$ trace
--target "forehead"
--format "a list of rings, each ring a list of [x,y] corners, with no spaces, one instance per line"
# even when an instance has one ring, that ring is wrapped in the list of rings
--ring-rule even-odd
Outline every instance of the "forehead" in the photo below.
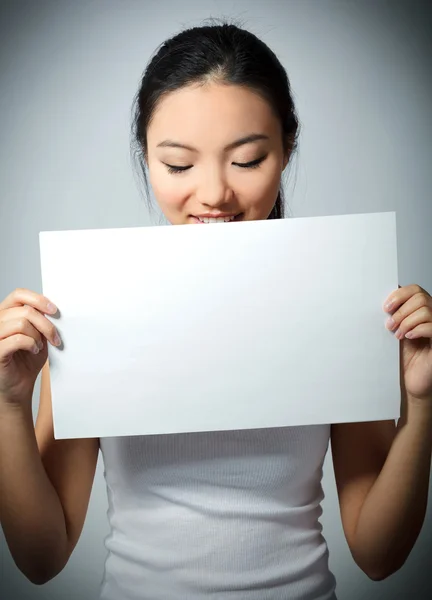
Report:
[[[243,87],[218,83],[209,84],[188,86],[167,94],[159,101],[148,129],[147,135],[149,145],[158,143],[164,138],[175,138],[179,141],[193,143],[202,146],[209,142],[226,144],[234,139],[251,133],[265,133],[270,136],[280,136],[280,125],[269,103],[260,96],[249,89]]]

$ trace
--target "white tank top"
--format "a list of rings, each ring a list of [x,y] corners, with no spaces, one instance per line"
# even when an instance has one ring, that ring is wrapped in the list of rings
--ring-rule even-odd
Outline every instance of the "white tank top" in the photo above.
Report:
[[[109,505],[108,514],[111,532],[104,541],[108,552],[100,595],[100,600],[196,600],[210,597],[219,600],[335,600],[335,579],[328,566],[328,550],[319,520],[322,513],[321,502],[324,497],[321,484],[323,462],[329,445],[330,425],[311,426],[185,434],[104,438],[100,440],[104,463]]]

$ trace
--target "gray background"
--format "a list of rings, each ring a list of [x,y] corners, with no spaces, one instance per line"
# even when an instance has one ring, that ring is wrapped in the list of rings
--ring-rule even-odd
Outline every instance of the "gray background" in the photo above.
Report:
[[[146,225],[159,220],[150,214],[136,186],[129,159],[129,123],[131,102],[147,60],[157,45],[182,27],[196,25],[209,16],[242,18],[245,26],[264,39],[280,57],[291,79],[303,127],[299,154],[286,189],[293,216],[308,216],[396,210],[398,218],[400,284],[419,283],[432,292],[432,226],[431,77],[432,14],[430,2],[293,0],[239,1],[217,0],[153,1],[2,1],[0,5],[0,297],[20,285],[41,291],[38,232],[46,230]],[[373,583],[354,565],[342,533],[330,455],[325,462],[323,526],[329,545],[331,567],[337,578],[339,600],[415,598],[419,600],[432,597],[432,517],[430,501],[426,523],[415,548],[403,569],[385,582]],[[82,537],[64,572],[44,587],[30,585],[16,568],[1,536],[1,597],[7,599],[85,600],[96,598],[105,560],[103,540],[108,531],[103,465],[99,462],[88,515]]]

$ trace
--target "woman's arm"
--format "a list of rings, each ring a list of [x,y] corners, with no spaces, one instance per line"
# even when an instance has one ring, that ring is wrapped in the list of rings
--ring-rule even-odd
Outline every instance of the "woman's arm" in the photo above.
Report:
[[[396,428],[393,421],[333,425],[331,436],[332,453],[342,521],[347,541],[354,559],[360,568],[373,580],[382,580],[395,572],[403,565],[414,545],[420,532],[426,512],[432,447],[432,402],[419,402],[409,397],[404,399],[401,419]]]
[[[97,439],[54,440],[52,410],[48,364],[42,371],[40,403],[36,425],[33,425],[30,400],[27,409],[0,410],[0,519],[8,546],[16,565],[30,581],[36,584],[43,584],[57,575],[65,566],[79,538],[85,518],[98,456],[99,444]]]
[[[379,580],[391,575],[403,565],[413,547],[422,527],[427,506],[432,447],[432,297],[417,284],[395,290],[385,302],[384,309],[389,315],[386,326],[400,342],[401,417],[396,428],[393,421],[333,425],[331,437],[333,459],[343,525],[349,546],[356,562],[372,579]]]

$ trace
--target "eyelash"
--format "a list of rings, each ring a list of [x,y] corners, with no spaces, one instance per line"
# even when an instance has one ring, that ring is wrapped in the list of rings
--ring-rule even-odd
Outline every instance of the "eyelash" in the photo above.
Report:
[[[246,169],[253,169],[258,168],[267,157],[267,155],[250,162],[241,164],[242,163],[232,163],[236,166]],[[167,164],[168,163],[164,163],[166,166],[170,174],[178,174],[186,171],[190,169],[192,165],[190,166],[181,167]]]

